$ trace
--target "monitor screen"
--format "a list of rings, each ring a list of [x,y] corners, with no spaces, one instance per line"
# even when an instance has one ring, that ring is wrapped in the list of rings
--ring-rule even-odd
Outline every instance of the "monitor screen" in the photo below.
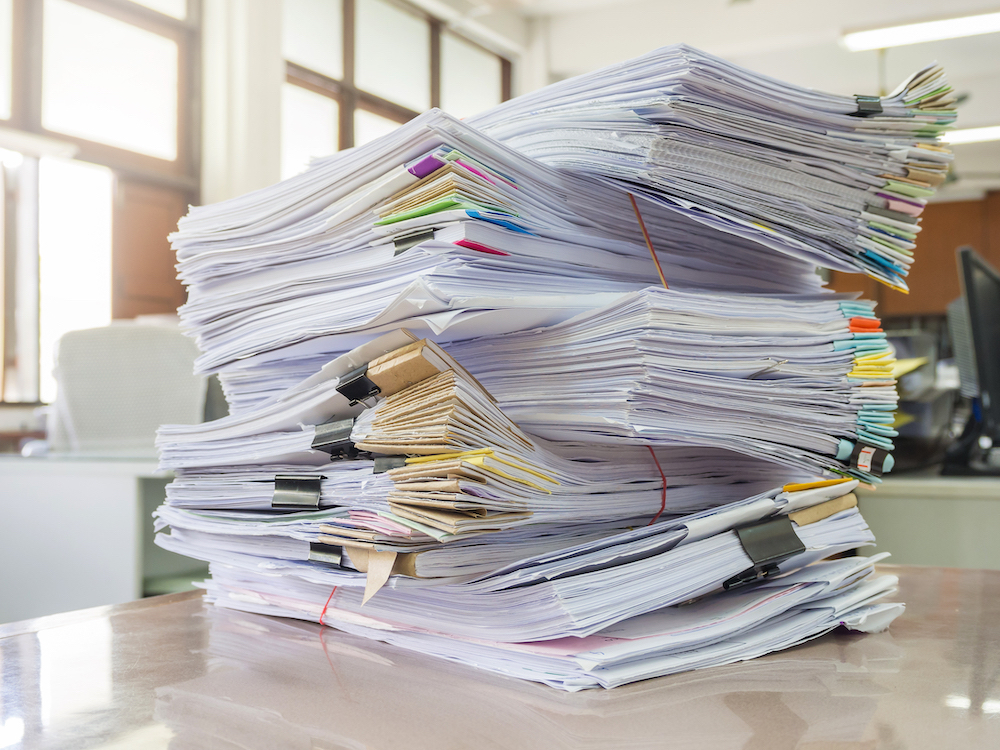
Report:
[[[959,265],[967,305],[975,355],[983,419],[983,434],[993,438],[994,443],[1000,443],[1000,275],[969,247],[959,249]]]

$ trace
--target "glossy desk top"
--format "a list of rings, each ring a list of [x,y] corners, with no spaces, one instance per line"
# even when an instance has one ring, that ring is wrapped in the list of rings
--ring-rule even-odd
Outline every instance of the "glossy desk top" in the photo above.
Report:
[[[900,597],[909,607],[888,633],[867,636],[837,632],[800,647],[742,664],[657,679],[612,690],[569,694],[413,654],[314,625],[205,607],[196,594],[176,595],[0,626],[0,748],[320,748],[519,748],[742,748],[753,750],[880,748],[1000,748],[1000,571],[884,567],[902,576]]]

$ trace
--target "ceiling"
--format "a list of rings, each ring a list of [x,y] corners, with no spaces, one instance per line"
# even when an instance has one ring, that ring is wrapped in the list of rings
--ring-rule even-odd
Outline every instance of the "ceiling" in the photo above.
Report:
[[[535,47],[533,60],[543,59],[549,80],[556,80],[618,62],[663,45],[685,42],[762,73],[822,90],[846,94],[879,93],[878,52],[849,52],[838,41],[846,31],[1000,10],[1000,0],[836,0],[832,2],[780,0],[472,0],[483,10],[514,12],[529,18],[530,44]],[[886,83],[890,90],[911,72],[934,60],[943,64],[955,89],[969,97],[960,109],[958,128],[1000,124],[1000,33],[896,48],[885,51]],[[942,200],[978,198],[988,189],[1000,189],[1000,142],[956,146],[955,174],[960,178],[940,191]]]

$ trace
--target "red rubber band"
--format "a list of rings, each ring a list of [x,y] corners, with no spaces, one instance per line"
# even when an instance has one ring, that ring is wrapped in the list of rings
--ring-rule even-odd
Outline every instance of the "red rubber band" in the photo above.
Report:
[[[319,623],[324,626],[326,625],[323,621],[324,618],[330,603],[337,589],[336,585],[332,590],[323,608],[319,619]]]

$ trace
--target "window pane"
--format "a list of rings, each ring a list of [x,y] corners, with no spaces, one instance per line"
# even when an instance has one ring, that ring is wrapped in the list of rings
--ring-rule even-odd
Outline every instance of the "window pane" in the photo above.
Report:
[[[286,60],[335,79],[343,77],[343,54],[342,3],[338,0],[284,0],[283,11],[283,53]]]
[[[132,0],[132,1],[178,19],[185,19],[187,15],[187,0]]]
[[[55,395],[55,380],[52,374],[55,346],[59,338],[67,331],[106,325],[111,321],[111,292],[112,172],[106,168],[74,161],[41,158],[39,168],[39,325],[41,401],[51,402]]]
[[[337,101],[292,84],[284,83],[282,91],[282,180],[304,171],[312,157],[328,155],[338,150],[339,126],[339,107]]]
[[[356,109],[354,120],[354,145],[359,146],[371,141],[396,129],[400,123],[364,110]]]
[[[0,0],[0,118],[9,119],[11,115],[12,67],[12,18],[13,0]]]
[[[502,99],[501,83],[502,77],[500,58],[450,33],[442,33],[441,48],[441,108],[460,119],[475,114],[501,103]]]
[[[178,46],[174,41],[64,0],[45,0],[43,66],[42,124],[47,129],[170,160],[177,157]]]
[[[417,111],[422,111],[430,107],[430,34],[428,22],[381,0],[361,0],[357,3],[356,56],[356,85],[361,89]]]

